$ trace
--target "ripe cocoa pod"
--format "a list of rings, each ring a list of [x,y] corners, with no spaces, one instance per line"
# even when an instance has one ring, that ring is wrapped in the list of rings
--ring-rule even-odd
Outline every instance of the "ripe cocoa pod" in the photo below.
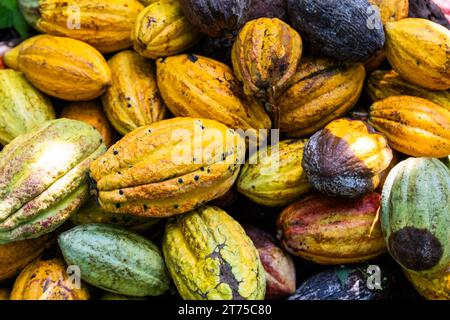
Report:
[[[409,0],[369,0],[370,3],[378,7],[380,11],[381,19],[384,24],[388,22],[397,21],[408,17],[409,11],[408,13],[409,5]]]
[[[200,39],[200,33],[189,21],[184,15],[178,0],[171,1],[165,0],[152,3],[143,10],[137,18],[131,37],[133,44],[135,50],[141,55],[148,58],[155,59],[159,57],[169,56],[181,53],[193,46]]]
[[[420,18],[427,19],[434,22],[440,24],[450,30],[450,20],[448,20],[442,8],[437,4],[444,3],[449,10],[450,8],[446,0],[442,1],[432,0],[409,0],[409,17],[414,18]]]
[[[155,69],[153,63],[145,59],[134,52],[130,51],[123,51],[113,56],[108,62],[112,73],[112,84],[102,97],[102,101],[105,112],[111,123],[118,132],[124,135],[139,127],[151,124],[165,118],[167,112],[160,96],[155,77]]]
[[[275,240],[271,235],[264,231],[255,227],[246,227],[245,231],[252,241],[258,251],[260,259],[265,271],[266,277],[266,292],[265,299],[280,299],[293,294],[296,288],[296,273],[294,264],[290,256],[285,253],[275,244]]]
[[[11,68],[15,70],[19,70],[18,60],[18,56],[21,49],[26,46],[30,44],[35,40],[44,35],[37,35],[24,40],[24,41],[20,43],[11,49],[5,52],[3,56],[3,61],[7,67]]]

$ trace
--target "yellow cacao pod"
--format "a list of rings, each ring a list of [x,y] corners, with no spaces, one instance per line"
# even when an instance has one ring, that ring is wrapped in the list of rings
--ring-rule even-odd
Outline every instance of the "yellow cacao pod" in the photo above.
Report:
[[[351,64],[341,63],[330,59],[318,58],[307,58],[302,60],[295,75],[291,80],[294,84],[287,90],[282,95],[277,102],[280,112],[280,130],[288,136],[295,137],[300,137],[307,136],[314,133],[325,126],[330,122],[342,116],[346,113],[355,105],[359,98],[364,84],[365,74],[365,70],[362,64]]]
[[[13,48],[7,51],[3,56],[3,61],[7,67],[11,68],[15,70],[19,70],[18,61],[18,56],[21,49],[26,46],[32,43],[35,39],[40,39],[38,38],[44,35],[38,35],[33,37],[32,37],[25,40]]]
[[[57,36],[68,37],[80,40],[88,43],[103,53],[107,53],[121,50],[132,46],[130,32],[139,12],[144,9],[143,5],[137,0],[19,0],[21,10],[26,20],[35,28],[41,32]],[[76,19],[76,14],[79,14],[79,20]],[[76,8],[76,13],[73,8]]]
[[[435,103],[445,108],[450,111],[450,90],[442,91],[429,90],[419,86],[410,83],[401,77],[398,73],[393,70],[389,71],[377,70],[370,75],[367,86],[367,92],[370,98],[375,102],[393,96],[398,96],[407,95],[420,97]]]
[[[100,105],[94,101],[87,101],[85,102],[74,102],[64,107],[60,115],[60,118],[65,118],[82,121],[87,123],[93,126],[98,130],[102,137],[104,142],[107,147],[111,146],[113,142],[113,137],[114,133],[112,128],[109,123],[107,118],[102,109]]]
[[[425,19],[414,18],[410,18],[385,24],[386,40],[385,48],[387,57],[394,70],[398,72],[401,77],[414,84],[432,90],[446,90],[450,89],[450,30],[436,23]]]
[[[229,67],[224,64],[206,57],[195,55],[180,55],[157,60],[157,80],[160,91],[166,105],[175,116],[184,117],[193,117],[211,119],[218,121],[233,129],[267,129],[271,127],[271,120],[260,103],[253,99],[244,95],[239,82]]]
[[[253,154],[247,163],[242,168],[237,184],[237,190],[256,203],[267,206],[285,206],[310,190],[311,186],[308,181],[306,174],[303,170],[302,165],[303,150],[306,142],[305,140],[292,140],[280,141],[278,144],[262,149],[258,152]]]
[[[59,257],[47,260],[38,259],[29,265],[20,273],[15,282],[10,297],[11,300],[88,300],[90,297],[89,292],[86,287],[82,284],[81,288],[76,288],[75,284],[68,274],[66,265]]]
[[[10,291],[7,289],[1,288],[0,291],[0,301],[5,300],[9,300],[10,295]]]
[[[408,17],[409,11],[408,12],[409,6],[409,0],[369,0],[370,3],[378,7],[380,11],[382,23],[385,24],[389,22],[401,20]]]
[[[200,38],[200,33],[189,21],[184,15],[178,0],[170,1],[157,1],[147,6],[139,15],[135,23],[131,38],[133,42],[134,49],[140,54],[145,57],[154,59],[161,57],[169,56],[181,53],[193,46]]]
[[[167,267],[182,298],[188,300],[260,300],[264,299],[266,284],[265,272],[263,268],[256,248],[239,223],[222,210],[216,207],[204,206],[197,210],[170,220],[167,224],[163,240],[163,251]]]
[[[405,154],[416,157],[432,157],[436,158],[445,157],[450,154],[450,111],[425,99],[409,96],[393,96],[377,102],[370,107],[370,114],[369,123],[378,131],[384,134],[388,140],[391,147]]]
[[[139,127],[147,125],[162,120],[166,115],[166,109],[161,99],[155,77],[155,69],[153,63],[145,59],[132,51],[123,51],[113,56],[108,62],[112,73],[112,85],[102,97],[102,101],[106,115],[115,129],[123,135],[128,133]]]
[[[51,244],[52,240],[51,236],[45,235],[35,239],[24,240],[1,245],[0,246],[0,280],[6,279],[14,276],[33,260],[37,258],[47,246]]]
[[[421,295],[428,300],[450,300],[450,269],[445,272],[441,274],[431,275],[424,275],[416,272],[408,271],[404,269],[405,274],[410,282],[411,282],[420,295]]]
[[[183,118],[174,118],[138,128],[125,136],[96,161],[91,164],[91,176],[96,184],[99,204],[106,211],[148,217],[161,218],[190,211],[204,203],[220,197],[230,189],[236,180],[245,152],[245,140],[238,134],[219,122],[205,119]]]
[[[246,95],[259,97],[272,103],[277,96],[282,93],[288,85],[290,80],[295,73],[302,54],[302,40],[299,34],[287,24],[276,18],[261,18],[247,22],[241,30],[233,46],[231,54],[233,66],[236,76],[244,85],[244,91]]]
[[[19,68],[25,75],[32,84],[42,91],[52,96],[62,99],[72,101],[86,101],[95,99],[103,93],[111,84],[111,74],[107,63],[103,57],[95,48],[81,41],[64,37],[58,37],[47,35],[41,35],[29,44],[21,48],[19,53],[18,60]]]

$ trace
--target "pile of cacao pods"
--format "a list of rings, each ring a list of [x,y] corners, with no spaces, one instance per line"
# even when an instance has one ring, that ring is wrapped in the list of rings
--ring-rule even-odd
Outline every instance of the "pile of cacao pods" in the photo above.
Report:
[[[19,9],[35,33],[7,50],[0,61],[0,265],[0,299],[30,300],[143,299],[244,300],[280,299],[299,300],[319,299],[370,300],[399,298],[398,292],[410,288],[409,297],[450,300],[450,6],[447,0],[221,0],[18,0]]]

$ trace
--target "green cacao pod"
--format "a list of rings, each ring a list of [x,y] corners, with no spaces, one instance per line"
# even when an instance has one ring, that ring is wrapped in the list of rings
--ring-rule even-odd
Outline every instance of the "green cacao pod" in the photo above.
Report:
[[[34,128],[39,126],[48,120],[55,119],[55,114],[51,102],[42,94],[29,83],[21,72],[10,69],[0,70],[0,114],[2,115],[0,119],[0,144],[5,145],[19,135],[27,132]]]
[[[162,120],[166,115],[166,109],[160,96],[155,77],[155,69],[153,64],[132,51],[123,51],[113,56],[108,62],[112,75],[112,84],[102,97],[102,101],[105,112],[111,123],[117,131],[124,135],[141,126],[147,125]]]
[[[18,137],[5,147],[0,154],[0,175],[2,179],[0,183],[0,243],[6,243],[29,238],[35,238],[54,230],[70,217],[87,199],[89,195],[87,173],[90,163],[106,150],[101,136],[95,128],[83,122],[66,119],[50,120],[37,129]]]
[[[265,273],[256,248],[241,226],[231,217],[227,213],[216,207],[202,206],[198,210],[170,219],[167,225],[163,240],[163,251],[166,263],[173,280],[182,298],[188,300],[264,300],[266,285]]]
[[[450,173],[447,167],[439,160],[430,158],[409,158],[396,166],[389,174],[384,186],[382,194],[382,213],[381,218],[382,228],[388,249],[395,260],[404,268],[410,271],[425,274],[439,273],[446,270],[450,264]]]
[[[304,171],[303,172],[302,163],[303,152],[306,140],[290,140],[282,141],[276,145],[267,147],[252,155],[246,164],[242,168],[237,184],[237,190],[256,203],[267,206],[285,206],[303,194],[309,191],[312,188]]]
[[[217,121],[191,118],[173,118],[139,128],[128,134],[91,165],[91,176],[96,183],[99,204],[107,212],[130,214],[139,216],[161,218],[190,211],[204,203],[220,197],[230,189],[237,178],[245,152],[245,140],[238,134]]]
[[[162,255],[157,246],[145,238],[121,228],[99,224],[91,224],[76,227],[58,236],[58,242],[66,262],[70,265],[79,265],[82,279],[95,286],[110,292],[126,295],[140,297],[162,295],[168,288],[169,282]]]

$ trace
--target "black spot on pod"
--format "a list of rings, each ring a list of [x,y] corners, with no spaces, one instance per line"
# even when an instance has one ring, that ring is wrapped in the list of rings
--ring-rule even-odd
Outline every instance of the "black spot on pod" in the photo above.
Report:
[[[198,57],[196,55],[192,54],[188,54],[188,58],[191,62],[195,63],[198,59]]]
[[[117,149],[116,151],[115,149],[113,152],[114,155],[117,155],[118,153]]]
[[[115,208],[120,208],[122,206],[119,204],[114,205],[117,207]]]
[[[411,270],[420,271],[429,270],[439,262],[443,254],[443,249],[439,240],[432,234],[428,230],[411,227],[406,227],[392,234],[389,239],[389,245],[391,253],[403,266]]]

